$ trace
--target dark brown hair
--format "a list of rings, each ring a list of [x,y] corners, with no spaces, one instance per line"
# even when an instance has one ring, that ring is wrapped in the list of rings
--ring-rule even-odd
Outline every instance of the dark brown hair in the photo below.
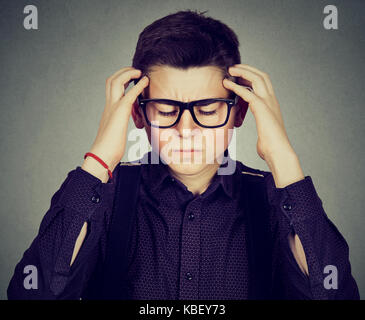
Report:
[[[236,79],[228,74],[228,67],[232,65],[241,63],[239,48],[239,41],[235,33],[225,24],[213,18],[203,16],[206,11],[200,13],[196,11],[188,10],[184,10],[166,16],[155,21],[144,29],[139,36],[133,60],[133,67],[142,71],[142,75],[148,74],[153,66],[164,65],[184,70],[191,67],[215,66],[222,70],[222,75],[236,81]],[[137,84],[137,79],[133,81]]]

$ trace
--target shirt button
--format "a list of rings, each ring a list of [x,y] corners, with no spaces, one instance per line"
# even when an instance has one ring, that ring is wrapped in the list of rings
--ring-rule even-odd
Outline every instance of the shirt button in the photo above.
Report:
[[[95,195],[93,197],[92,195],[91,201],[94,203],[99,203],[100,201],[100,197]]]
[[[193,220],[195,216],[194,215],[192,212],[191,214],[189,214],[188,218],[189,220]]]
[[[174,182],[176,180],[173,178],[171,178],[171,181]]]
[[[186,275],[186,279],[188,280],[192,280],[192,274],[189,272],[187,272]]]
[[[290,204],[284,204],[283,207],[284,210],[289,211],[293,208],[292,207]]]

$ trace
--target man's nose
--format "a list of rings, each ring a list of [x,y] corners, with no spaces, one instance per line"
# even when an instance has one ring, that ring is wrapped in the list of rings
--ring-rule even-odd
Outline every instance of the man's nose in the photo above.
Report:
[[[191,114],[189,110],[184,110],[179,121],[176,126],[176,128],[182,137],[183,133],[184,135],[183,129],[190,129],[192,130],[198,127],[199,127],[195,122],[193,119]]]

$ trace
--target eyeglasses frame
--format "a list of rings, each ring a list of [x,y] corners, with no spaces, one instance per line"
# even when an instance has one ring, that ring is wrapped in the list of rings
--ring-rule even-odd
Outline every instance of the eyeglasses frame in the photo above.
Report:
[[[144,113],[145,118],[148,125],[157,128],[170,128],[174,126],[179,122],[182,115],[185,110],[189,110],[190,113],[195,123],[204,128],[216,128],[224,126],[228,121],[232,107],[236,106],[238,102],[239,96],[235,94],[233,99],[218,98],[214,98],[197,100],[189,102],[183,102],[174,100],[166,99],[143,99],[143,95],[138,95],[137,100],[139,105],[142,109]],[[210,100],[215,101],[222,101],[226,102],[228,107],[227,116],[223,124],[215,126],[210,126],[202,125],[197,119],[193,110],[194,106],[198,103],[210,101]],[[166,126],[161,126],[153,125],[149,120],[147,116],[146,103],[151,101],[160,102],[174,103],[173,104],[179,107],[179,112],[178,116],[176,120],[172,125]]]

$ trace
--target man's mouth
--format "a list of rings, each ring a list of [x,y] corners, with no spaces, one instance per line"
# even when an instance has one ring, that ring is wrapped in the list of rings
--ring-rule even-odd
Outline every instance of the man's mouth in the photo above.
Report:
[[[173,152],[187,153],[202,152],[202,150],[192,149],[173,149]]]

